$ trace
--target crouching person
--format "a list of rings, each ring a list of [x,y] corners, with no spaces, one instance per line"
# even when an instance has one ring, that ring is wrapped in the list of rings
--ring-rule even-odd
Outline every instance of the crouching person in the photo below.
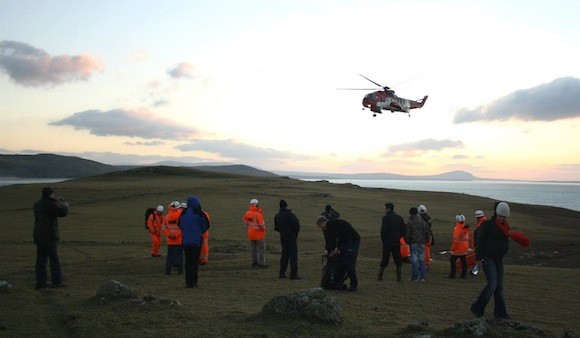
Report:
[[[350,223],[342,219],[335,219],[329,220],[324,216],[319,216],[316,222],[317,226],[326,233],[326,250],[329,252],[339,253],[342,255],[350,281],[350,286],[347,291],[357,291],[358,281],[356,271],[356,262],[360,245],[360,236]]]

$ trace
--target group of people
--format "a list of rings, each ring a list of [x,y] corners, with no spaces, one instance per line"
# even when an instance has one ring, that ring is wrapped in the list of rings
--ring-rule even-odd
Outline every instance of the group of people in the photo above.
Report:
[[[483,316],[485,308],[493,295],[495,301],[494,314],[495,318],[508,318],[503,291],[504,271],[503,257],[508,251],[510,238],[526,248],[531,243],[523,233],[511,230],[506,218],[511,214],[507,202],[497,202],[494,206],[494,215],[488,220],[482,210],[475,211],[476,223],[473,237],[463,214],[457,215],[452,239],[449,278],[455,278],[457,260],[461,260],[462,272],[461,277],[465,278],[467,270],[465,256],[474,247],[478,267],[483,269],[488,282],[471,306],[471,312],[478,317]],[[185,270],[186,288],[197,287],[199,263],[206,264],[209,253],[207,243],[210,215],[202,209],[200,201],[196,196],[189,196],[186,203],[172,202],[168,207],[168,213],[164,215],[164,208],[160,205],[147,219],[147,225],[152,241],[151,256],[160,257],[161,234],[165,235],[167,245],[166,274],[170,274],[172,268],[176,267],[179,275]],[[382,256],[378,277],[381,281],[392,254],[396,269],[397,282],[402,280],[401,240],[410,246],[411,281],[425,281],[430,249],[434,242],[430,218],[424,205],[410,208],[407,222],[394,212],[394,203],[385,203],[385,212],[381,224]],[[59,237],[58,218],[68,215],[69,205],[63,198],[56,198],[53,190],[47,187],[42,190],[42,196],[34,205],[35,221],[33,235],[37,248],[36,269],[36,289],[64,286],[57,248]],[[346,271],[345,279],[351,280],[347,291],[357,291],[358,283],[356,264],[361,238],[351,223],[341,218],[339,213],[328,204],[316,221],[317,226],[322,230],[325,240],[324,256],[340,256]],[[287,278],[286,273],[290,264],[289,279],[301,279],[298,274],[298,258],[297,239],[300,228],[298,217],[290,210],[285,200],[279,200],[279,212],[274,217],[274,230],[279,232],[282,249],[279,267],[279,278]],[[257,199],[252,198],[248,209],[242,217],[251,245],[252,267],[268,267],[265,258],[265,243],[266,225],[263,212]],[[48,283],[46,264],[50,261],[51,283]],[[183,261],[182,251],[185,255],[185,265]]]
[[[166,236],[167,252],[165,267],[165,274],[170,275],[173,267],[177,268],[177,273],[182,274],[185,268],[186,287],[190,288],[197,287],[199,265],[207,265],[209,258],[209,238],[210,216],[208,212],[202,209],[199,199],[195,196],[189,196],[186,202],[173,201],[169,204],[167,214],[164,214],[164,207],[160,205],[148,216],[146,223],[152,242],[151,257],[161,257],[159,251],[161,244],[161,235]],[[183,258],[185,254],[185,265]]]

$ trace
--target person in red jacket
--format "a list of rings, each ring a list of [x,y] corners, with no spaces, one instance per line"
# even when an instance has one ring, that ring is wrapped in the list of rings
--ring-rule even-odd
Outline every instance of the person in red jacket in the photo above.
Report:
[[[159,249],[161,245],[161,229],[163,222],[163,214],[164,208],[162,205],[158,205],[156,209],[149,217],[147,221],[147,226],[152,240],[151,255],[153,257],[162,257],[159,253]]]
[[[162,234],[166,237],[167,251],[165,274],[169,276],[173,265],[177,268],[179,274],[183,274],[183,262],[182,239],[181,229],[177,225],[183,209],[180,208],[180,204],[178,201],[174,201],[169,205],[168,212],[164,219],[162,227]]]
[[[250,201],[249,209],[242,217],[243,221],[247,228],[247,235],[251,245],[251,250],[252,266],[264,267],[268,267],[265,260],[265,245],[266,225],[264,220],[263,211],[259,205],[259,201],[255,198]]]
[[[447,278],[455,279],[456,271],[456,263],[457,259],[460,259],[462,269],[461,278],[466,278],[467,269],[467,265],[466,256],[468,254],[469,250],[470,233],[469,226],[465,222],[466,220],[464,215],[458,214],[456,217],[456,222],[455,227],[453,231],[453,238],[451,248],[450,266],[451,270],[449,275]]]

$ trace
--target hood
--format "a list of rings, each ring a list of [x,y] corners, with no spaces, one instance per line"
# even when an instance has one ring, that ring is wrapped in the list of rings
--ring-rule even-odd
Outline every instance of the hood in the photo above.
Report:
[[[200,203],[199,199],[195,196],[191,196],[187,197],[187,207],[196,210],[200,208]]]

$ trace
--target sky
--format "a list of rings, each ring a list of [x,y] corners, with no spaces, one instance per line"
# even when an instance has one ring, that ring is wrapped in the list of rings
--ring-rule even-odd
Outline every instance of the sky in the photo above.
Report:
[[[80,157],[108,164],[150,164],[162,162],[245,164],[264,170],[333,173],[392,173],[410,175],[428,175],[463,169],[478,177],[502,179],[580,181],[580,24],[577,19],[579,0],[388,1],[244,0],[235,1],[115,0],[0,0],[0,154],[26,154],[49,153]],[[365,94],[381,89],[359,75],[394,89],[399,97],[416,100],[430,95],[424,107],[407,114],[386,112],[375,117],[360,104]]]

